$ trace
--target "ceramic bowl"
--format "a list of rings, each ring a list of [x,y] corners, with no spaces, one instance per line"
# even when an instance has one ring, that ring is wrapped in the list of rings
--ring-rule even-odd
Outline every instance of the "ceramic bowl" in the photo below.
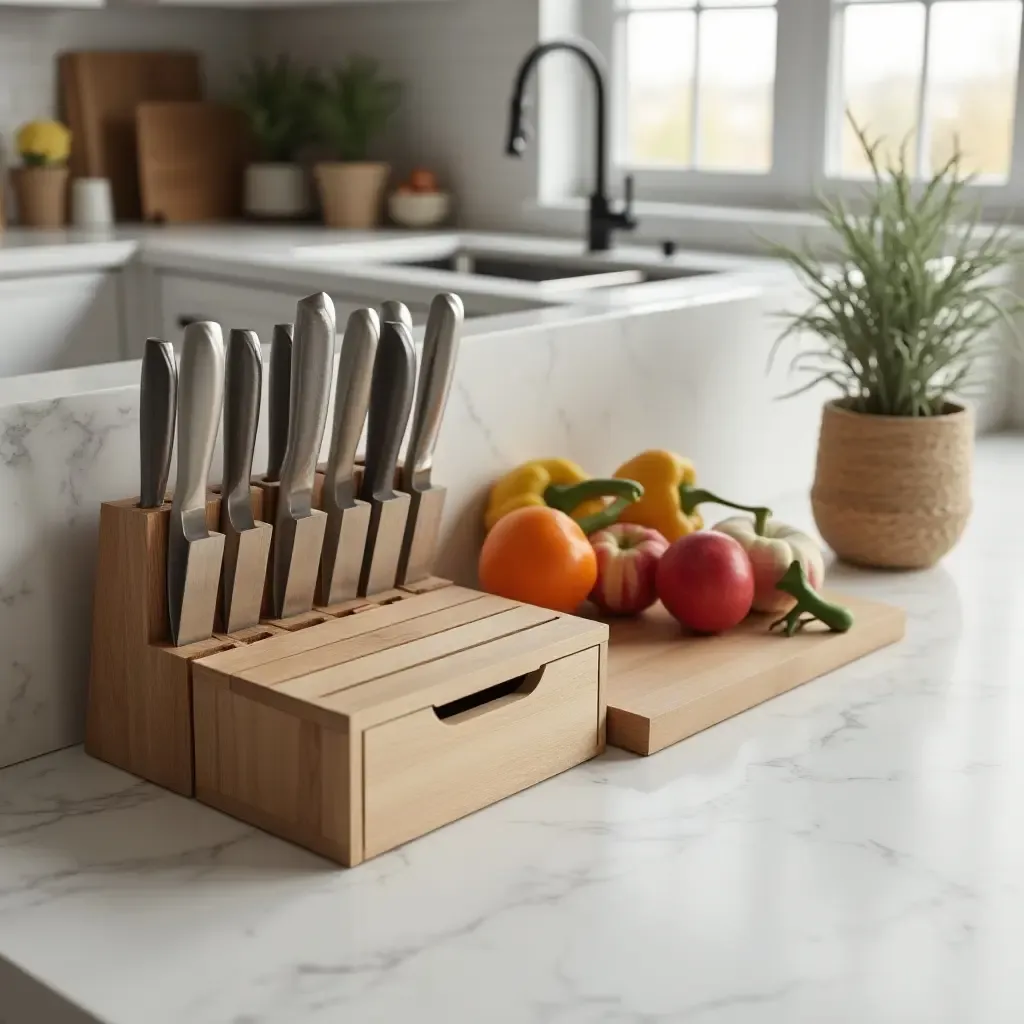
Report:
[[[388,209],[390,217],[396,224],[411,228],[425,228],[434,226],[442,222],[448,215],[451,204],[450,194],[443,192],[420,193],[408,192],[395,192],[388,198]]]

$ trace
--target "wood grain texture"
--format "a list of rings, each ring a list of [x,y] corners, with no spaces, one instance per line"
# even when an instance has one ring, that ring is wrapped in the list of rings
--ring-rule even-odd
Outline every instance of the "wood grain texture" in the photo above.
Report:
[[[882,647],[899,641],[905,634],[905,614],[901,609],[865,599],[828,596],[852,609],[856,625],[844,635],[813,628],[789,638],[767,632],[771,617],[753,616],[731,633],[710,637],[687,635],[659,604],[639,618],[612,622],[608,655],[608,743],[641,754],[648,755]]]
[[[371,857],[573,767],[597,754],[595,685],[600,651],[593,648],[543,666],[532,691],[503,698],[484,707],[442,720],[431,706],[367,730],[365,738],[365,856]]]
[[[452,586],[440,586],[390,604],[204,658],[193,665],[193,699],[197,794],[202,801],[349,866],[592,757],[602,749],[604,711],[599,698],[607,626]],[[394,733],[377,732],[373,757],[368,759],[367,730],[394,724]],[[377,785],[373,817],[365,801]]]
[[[118,221],[139,221],[143,215],[140,198],[136,108],[141,102],[158,100],[197,101],[203,95],[199,54],[187,52],[159,51],[123,52],[67,52],[58,57],[58,72],[63,116],[72,134],[70,165],[72,177],[110,178],[115,216]]]
[[[163,223],[221,222],[239,218],[242,212],[242,179],[247,157],[247,133],[244,118],[236,108],[207,102],[143,102],[136,106],[139,177],[143,220]]]

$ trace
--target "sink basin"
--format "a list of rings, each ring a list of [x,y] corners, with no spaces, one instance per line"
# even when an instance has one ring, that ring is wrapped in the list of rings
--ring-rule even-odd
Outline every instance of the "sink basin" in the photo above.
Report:
[[[388,260],[392,264],[540,284],[549,289],[576,291],[582,289],[633,285],[653,281],[687,278],[715,272],[707,269],[676,267],[639,267],[602,260],[588,260],[577,257],[540,256],[460,248],[440,257]]]

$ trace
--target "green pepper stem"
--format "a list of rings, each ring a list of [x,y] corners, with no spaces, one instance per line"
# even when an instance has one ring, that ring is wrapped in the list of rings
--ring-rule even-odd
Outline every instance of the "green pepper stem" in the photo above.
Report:
[[[771,509],[761,506],[747,506],[726,500],[707,490],[696,488],[686,482],[679,486],[680,506],[685,515],[691,515],[698,505],[705,503],[713,503],[743,511],[751,512],[755,519],[755,531],[758,536],[763,536],[766,528],[767,522],[772,514]]]
[[[570,515],[583,503],[600,498],[611,497],[617,499],[599,511],[576,521],[587,535],[614,524],[625,509],[640,499],[644,492],[643,487],[635,481],[615,478],[603,479],[591,479],[575,484],[551,484],[544,491],[544,500],[547,505]]]
[[[846,632],[852,627],[854,619],[851,612],[843,606],[826,601],[808,583],[803,567],[798,560],[794,560],[777,583],[776,588],[795,598],[797,603],[792,610],[771,624],[770,631],[781,625],[786,636],[792,636],[811,622],[819,620],[833,632]]]

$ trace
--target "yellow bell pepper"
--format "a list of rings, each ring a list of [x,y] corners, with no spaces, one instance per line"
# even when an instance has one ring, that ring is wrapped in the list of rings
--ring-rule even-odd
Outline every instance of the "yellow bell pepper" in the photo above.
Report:
[[[484,520],[488,532],[504,516],[519,508],[546,505],[571,515],[588,535],[617,521],[622,510],[643,496],[643,488],[634,481],[621,479],[591,479],[580,466],[566,459],[540,459],[524,463],[498,480],[491,489]],[[604,503],[605,496],[617,499],[610,504]]]
[[[710,492],[696,487],[696,472],[692,462],[672,452],[663,450],[649,450],[631,459],[616,470],[614,477],[635,480],[644,488],[642,499],[624,509],[619,521],[643,525],[657,530],[671,542],[701,529],[704,525],[702,517],[696,510],[698,505],[711,502],[754,513],[757,522],[762,526],[772,514],[768,508],[739,505],[725,500]]]

